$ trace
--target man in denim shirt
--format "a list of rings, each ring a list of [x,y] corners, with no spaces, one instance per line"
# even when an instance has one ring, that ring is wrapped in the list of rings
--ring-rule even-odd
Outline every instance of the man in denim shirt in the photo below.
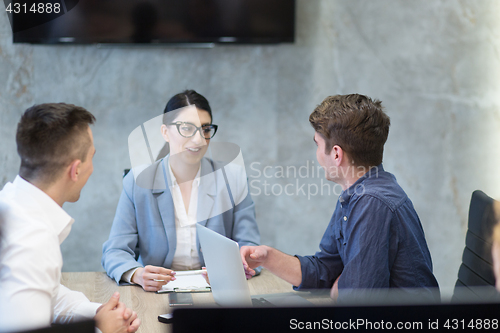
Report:
[[[390,288],[403,288],[407,291],[419,291],[433,298],[439,298],[433,292],[438,290],[438,284],[432,272],[432,263],[421,223],[412,203],[393,175],[385,171],[382,166],[383,148],[388,136],[390,121],[389,117],[383,112],[381,102],[362,95],[361,94],[329,96],[310,115],[309,120],[315,131],[314,140],[317,145],[317,160],[324,169],[327,179],[341,185],[343,189],[330,222],[320,244],[320,250],[313,256],[291,256],[267,246],[242,247],[241,254],[247,275],[254,275],[253,268],[260,265],[294,285],[296,290],[332,288],[332,296],[336,297],[338,291],[340,299],[358,290],[386,290]]]

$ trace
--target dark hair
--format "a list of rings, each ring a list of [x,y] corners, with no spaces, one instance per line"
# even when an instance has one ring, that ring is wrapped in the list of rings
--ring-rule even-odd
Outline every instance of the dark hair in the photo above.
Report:
[[[78,159],[84,162],[91,144],[87,129],[89,125],[95,123],[95,117],[84,108],[69,104],[58,103],[35,105],[27,109],[22,116],[17,128],[16,140],[18,153],[21,159],[19,175],[28,180],[37,179],[49,183],[55,180],[62,169],[73,160]]]
[[[310,115],[309,120],[315,131],[322,135],[326,142],[326,149],[325,153],[330,153],[334,145],[340,146],[348,155],[352,160],[353,163],[359,166],[376,166],[382,163],[384,145],[388,136],[390,123],[390,119],[383,111],[381,101],[377,100],[373,101],[369,97],[357,94],[351,94],[349,95],[339,95],[327,97]]]
[[[208,101],[205,97],[193,90],[186,90],[172,97],[168,102],[164,110],[164,123],[168,123],[167,118],[175,118],[174,114],[172,114],[172,117],[165,115],[169,112],[177,110],[177,109],[191,105],[195,105],[198,109],[207,111],[210,114],[211,122],[213,121],[212,112],[211,108]]]

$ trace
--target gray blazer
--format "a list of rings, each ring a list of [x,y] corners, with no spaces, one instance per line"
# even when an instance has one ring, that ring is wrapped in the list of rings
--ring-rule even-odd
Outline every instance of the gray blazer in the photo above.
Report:
[[[151,265],[170,268],[176,248],[176,233],[173,201],[169,187],[168,156],[144,170],[135,181],[133,172],[129,172],[123,181],[123,188],[111,229],[109,238],[103,245],[102,265],[109,276],[119,282],[123,274],[133,268]],[[244,168],[232,165],[224,166],[225,178],[220,164],[204,157],[201,162],[201,174],[206,176],[201,178],[198,197],[198,222],[205,226],[236,241],[240,245],[259,245],[260,236],[255,217],[254,203],[249,192]],[[198,238],[196,239],[200,261],[205,265]],[[236,205],[231,204],[227,183],[229,183],[230,191]]]

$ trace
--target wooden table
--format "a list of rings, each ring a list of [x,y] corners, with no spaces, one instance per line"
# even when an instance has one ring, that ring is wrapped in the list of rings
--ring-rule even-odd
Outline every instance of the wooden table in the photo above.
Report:
[[[167,293],[158,294],[153,292],[146,292],[139,286],[118,286],[115,281],[110,278],[103,272],[90,272],[68,273],[62,273],[61,283],[70,289],[82,292],[93,302],[106,303],[116,291],[120,292],[120,301],[124,302],[126,306],[137,312],[142,323],[138,331],[140,333],[170,332],[172,326],[158,322],[157,315],[173,312],[169,306]],[[292,285],[274,275],[265,269],[260,275],[249,280],[249,288],[252,295],[293,292]],[[193,305],[214,304],[213,298],[211,293],[193,293]],[[311,299],[306,297],[314,303],[321,304],[325,303],[325,298],[315,299]]]

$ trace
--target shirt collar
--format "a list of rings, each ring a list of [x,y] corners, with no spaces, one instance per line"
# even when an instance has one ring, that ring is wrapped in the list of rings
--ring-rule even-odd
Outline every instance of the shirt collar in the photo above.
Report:
[[[171,185],[174,186],[178,186],[178,184],[174,174],[173,173],[172,168],[171,170],[170,160],[168,160],[168,169],[171,182]],[[200,181],[200,174],[201,168],[201,164],[200,162],[200,166],[193,182],[197,187],[199,187]]]
[[[62,243],[69,234],[71,227],[74,222],[70,215],[63,210],[55,201],[39,188],[17,175],[13,183],[14,186],[32,199],[32,203],[38,205],[40,210],[46,213],[48,219],[41,219],[54,229],[54,231],[58,236],[60,244]]]
[[[347,189],[343,191],[342,192],[339,197],[339,200],[341,204],[349,202],[353,194],[354,194],[360,191],[356,191],[362,186],[362,181],[363,183],[366,179],[371,178],[377,177],[378,173],[379,172],[384,171],[382,164],[380,164],[377,166],[372,168],[362,176],[352,185]]]

